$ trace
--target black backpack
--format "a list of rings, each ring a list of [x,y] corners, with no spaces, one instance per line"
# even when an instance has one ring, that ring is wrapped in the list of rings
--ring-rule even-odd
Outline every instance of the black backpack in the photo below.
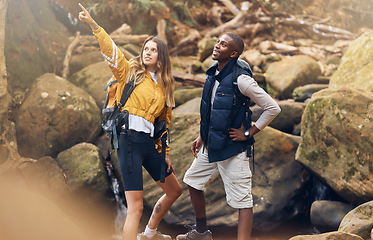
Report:
[[[129,114],[127,110],[121,112],[120,110],[125,104],[135,87],[134,80],[127,83],[123,91],[120,102],[118,103],[115,101],[114,107],[108,107],[109,102],[111,97],[115,97],[116,93],[116,89],[118,82],[113,76],[105,88],[105,92],[109,87],[109,91],[107,94],[106,99],[102,111],[102,127],[106,134],[110,137],[113,150],[118,149],[118,141],[117,137],[121,130],[122,126],[125,126],[125,128],[128,128],[128,118]]]

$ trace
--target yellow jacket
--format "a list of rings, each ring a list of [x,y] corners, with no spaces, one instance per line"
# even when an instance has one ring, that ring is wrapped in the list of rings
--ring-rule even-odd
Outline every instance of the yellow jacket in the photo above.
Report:
[[[148,70],[147,72],[144,81],[137,85],[124,106],[121,110],[122,111],[126,109],[131,114],[142,117],[154,124],[155,120],[158,116],[160,120],[164,120],[166,107],[165,106],[165,91],[162,83],[160,83],[161,79],[158,79],[158,84],[154,82]],[[100,27],[99,29],[93,32],[99,43],[102,54],[105,58],[105,60],[108,64],[118,82],[116,94],[116,99],[120,99],[126,83],[125,82],[126,76],[129,70],[130,64],[120,49],[116,45],[104,29]],[[172,112],[170,107],[167,111],[167,129],[171,121]],[[166,152],[168,155],[169,149],[167,146]],[[158,152],[160,146],[157,146]]]

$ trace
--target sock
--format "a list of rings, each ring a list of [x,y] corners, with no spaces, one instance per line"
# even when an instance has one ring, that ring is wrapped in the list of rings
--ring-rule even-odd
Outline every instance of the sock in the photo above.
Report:
[[[202,218],[196,218],[196,229],[198,233],[203,233],[207,231],[207,222],[206,217]]]
[[[157,229],[150,229],[148,226],[148,224],[145,229],[144,234],[147,238],[151,239],[156,233]]]

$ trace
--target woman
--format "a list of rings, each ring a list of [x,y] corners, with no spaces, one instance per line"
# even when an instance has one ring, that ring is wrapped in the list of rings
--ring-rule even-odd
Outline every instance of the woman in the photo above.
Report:
[[[116,99],[120,99],[125,85],[135,78],[135,88],[121,111],[125,110],[129,111],[129,125],[131,140],[124,134],[120,134],[119,139],[118,157],[124,185],[125,195],[127,203],[127,217],[123,229],[123,240],[135,240],[143,210],[143,189],[142,166],[145,168],[165,193],[155,205],[151,216],[144,232],[139,235],[137,239],[150,239],[154,240],[171,239],[169,235],[164,235],[156,231],[161,220],[171,206],[182,193],[181,187],[174,174],[169,157],[169,149],[166,145],[166,156],[164,160],[154,146],[154,122],[157,117],[167,118],[167,127],[171,122],[171,110],[167,110],[167,106],[174,107],[174,81],[170,73],[171,66],[167,46],[159,37],[150,37],[144,42],[140,55],[135,59],[128,61],[106,32],[92,18],[86,9],[79,3],[82,10],[79,14],[79,20],[88,23],[99,43],[101,51],[119,84],[117,88]],[[132,165],[132,171],[128,167],[127,150],[130,146]],[[165,181],[161,183],[161,166],[165,166]],[[162,165],[162,161],[167,163]]]

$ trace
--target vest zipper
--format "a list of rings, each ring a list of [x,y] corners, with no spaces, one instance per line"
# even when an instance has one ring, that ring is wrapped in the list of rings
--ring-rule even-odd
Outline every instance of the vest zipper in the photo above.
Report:
[[[208,99],[210,116],[209,119],[209,124],[207,130],[207,136],[206,141],[208,142],[206,142],[204,147],[207,146],[208,146],[210,135],[210,133],[212,113],[213,104],[211,102],[212,98],[211,100],[212,91],[214,87],[215,83],[216,85],[216,80],[215,76],[213,77],[214,81],[213,85],[210,87]],[[207,117],[207,114],[206,115]]]

